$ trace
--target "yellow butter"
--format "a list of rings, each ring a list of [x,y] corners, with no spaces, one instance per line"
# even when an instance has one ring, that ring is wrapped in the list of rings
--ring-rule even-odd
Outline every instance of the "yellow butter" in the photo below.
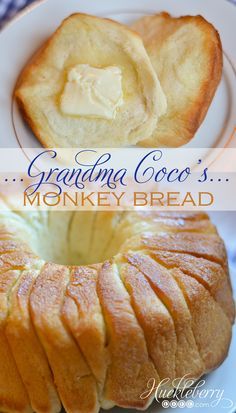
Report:
[[[78,64],[68,71],[67,81],[61,96],[60,105],[61,110],[65,115],[91,117],[97,117],[107,119],[114,119],[118,109],[123,103],[122,78],[122,73],[120,68],[113,66],[102,68],[98,68],[85,64]]]

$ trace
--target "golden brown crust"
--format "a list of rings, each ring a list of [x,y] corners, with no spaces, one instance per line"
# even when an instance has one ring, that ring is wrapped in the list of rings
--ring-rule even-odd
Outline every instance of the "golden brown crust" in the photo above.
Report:
[[[187,253],[196,257],[203,258],[221,265],[227,273],[227,260],[225,248],[223,241],[216,235],[211,234],[207,235],[199,233],[177,232],[173,234],[159,234],[161,235],[145,234],[132,238],[125,243],[122,248],[124,252],[128,249],[133,250],[140,250],[144,249],[173,252],[178,253]]]
[[[38,335],[42,343],[45,350],[54,375],[54,379],[63,405],[67,412],[96,413],[99,409],[97,398],[97,393],[96,384],[90,370],[73,338],[62,322],[61,312],[64,300],[65,291],[69,280],[69,271],[67,267],[46,263],[35,283],[30,298],[30,303],[33,321]]]
[[[154,378],[157,384],[159,382],[159,378],[152,362],[149,357],[143,332],[139,325],[132,308],[129,297],[120,278],[117,267],[113,263],[105,262],[99,274],[98,281],[98,294],[107,328],[108,340],[108,349],[110,357],[110,362],[107,372],[106,385],[104,391],[104,397],[116,405],[127,408],[134,408],[143,409],[147,408],[154,398],[154,393],[144,400],[140,397],[146,388],[150,378]]]
[[[222,268],[220,264],[212,262],[204,258],[195,257],[186,253],[177,253],[165,251],[154,251],[151,255],[161,264],[170,269],[175,268],[180,269],[181,271],[189,276],[194,278],[206,288],[221,307],[231,322],[234,323],[235,313],[235,307],[232,295],[231,286],[226,272]]]
[[[218,33],[214,27],[201,16],[186,16],[174,18],[167,13],[161,13],[155,15],[142,18],[133,25],[133,29],[137,31],[142,37],[154,67],[157,73],[167,98],[168,106],[167,112],[159,121],[156,129],[151,138],[144,140],[140,144],[148,147],[165,146],[177,147],[188,143],[193,137],[206,116],[209,107],[214,96],[222,75],[223,57],[221,41]],[[195,83],[190,81],[196,77]]]
[[[123,236],[118,240],[119,252],[113,259],[102,264],[72,267],[43,262],[33,254],[23,235],[14,233],[11,221],[8,230],[5,219],[0,236],[0,363],[7,367],[0,370],[0,408],[8,413],[30,412],[30,400],[34,411],[41,413],[58,413],[59,404],[53,383],[67,412],[97,413],[101,407],[107,409],[116,405],[128,408],[146,409],[154,397],[154,391],[146,398],[139,397],[147,391],[149,379],[154,379],[157,386],[161,379],[169,378],[166,388],[172,387],[171,380],[186,375],[196,378],[217,367],[227,355],[235,313],[224,245],[206,214],[199,213],[141,213],[125,212],[115,223],[113,237],[118,239],[122,228]],[[98,222],[104,231],[105,214]],[[114,214],[107,213],[107,220],[114,220]],[[143,232],[143,221],[149,230]]]
[[[175,357],[177,345],[177,339],[173,320],[167,308],[153,290],[144,275],[136,268],[129,264],[124,264],[120,270],[121,277],[126,288],[130,295],[132,305],[139,323],[143,329],[150,357],[154,364],[161,380],[168,378],[172,382],[176,376],[176,368]]]
[[[106,330],[100,303],[96,291],[97,287],[98,269],[89,267],[76,267],[71,270],[70,280],[66,290],[65,299],[62,311],[63,318],[69,327],[79,346],[98,384],[100,401],[102,404],[102,396],[105,383],[106,373],[108,361],[108,357],[106,349]]]
[[[136,235],[144,234],[146,233],[155,235],[160,233],[164,234],[177,233],[190,233],[217,234],[215,227],[206,215],[202,214],[175,213],[172,215],[166,212],[161,213],[157,212],[144,212],[138,211],[136,212],[131,212],[128,214],[124,214],[121,219],[117,224],[115,234],[109,242],[107,246],[106,256],[108,257],[112,255],[112,253],[117,245],[121,248],[124,243],[126,250],[126,240],[129,240]]]
[[[205,367],[205,371],[210,371],[218,366],[225,358],[228,352],[228,348],[231,338],[232,331],[231,324],[229,320],[220,307],[210,295],[208,291],[194,279],[185,275],[179,270],[173,270],[172,273],[179,286],[183,293],[190,311],[192,320],[192,326],[197,346]],[[211,317],[213,313],[215,317]]]
[[[11,271],[0,272],[0,367],[0,410],[4,412],[19,413],[27,413],[32,411],[30,405],[29,399],[25,388],[18,370],[5,334],[5,330],[8,313],[8,299],[14,284],[20,275],[20,271],[11,270]]]
[[[9,314],[7,320],[6,331],[6,335],[16,362],[16,364],[28,393],[33,410],[40,413],[59,413],[61,409],[61,405],[55,387],[52,374],[43,348],[37,336],[30,316],[29,307],[29,299],[35,280],[38,275],[38,271],[24,271],[11,292],[11,296],[9,306]]]
[[[176,370],[176,377],[181,378],[179,377],[189,376],[191,371],[191,378],[198,379],[203,374],[205,367],[197,346],[195,336],[191,326],[191,314],[182,293],[171,272],[166,269],[147,256],[139,254],[129,254],[127,257],[129,263],[130,263],[140,270],[145,276],[153,289],[162,302],[166,306],[172,317],[175,328],[177,339],[177,347],[175,356]]]

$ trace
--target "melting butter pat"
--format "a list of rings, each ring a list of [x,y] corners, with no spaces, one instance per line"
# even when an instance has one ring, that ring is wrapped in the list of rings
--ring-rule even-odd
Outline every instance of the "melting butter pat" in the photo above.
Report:
[[[69,71],[66,85],[62,94],[60,104],[61,110],[64,114],[73,116],[96,117],[107,119],[114,119],[118,109],[123,103],[122,80],[122,73],[120,68],[111,66],[103,68],[96,68],[86,64],[78,64]]]

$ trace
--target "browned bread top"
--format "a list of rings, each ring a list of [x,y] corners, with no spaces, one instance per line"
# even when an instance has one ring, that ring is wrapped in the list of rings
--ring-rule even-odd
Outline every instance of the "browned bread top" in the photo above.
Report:
[[[110,248],[105,251],[99,245],[97,258],[105,257],[103,263],[86,265],[61,265],[46,262],[37,256],[36,244],[25,238],[28,230],[40,239],[40,231],[55,243],[49,222],[53,224],[56,232],[56,221],[69,223],[66,231],[84,220],[83,213],[81,219],[66,219],[67,214],[51,212],[52,216],[39,215],[37,223],[30,220],[30,213],[18,215],[11,211],[1,214],[0,249],[1,258],[0,282],[0,359],[5,368],[0,370],[0,409],[5,412],[25,412],[33,410],[40,413],[57,413],[60,409],[60,400],[67,412],[96,413],[102,408],[120,407],[147,409],[154,397],[154,393],[144,397],[150,378],[157,384],[163,379],[168,378],[167,388],[172,388],[174,379],[185,375],[195,379],[217,367],[226,357],[230,342],[235,312],[224,244],[207,215],[202,213],[150,213],[126,212],[122,214],[103,212],[93,213],[93,223],[90,236],[93,241],[87,253],[96,258],[96,247],[99,243],[99,228],[108,235],[102,242]],[[76,230],[77,234],[83,239],[83,233]],[[57,237],[56,249],[60,249]],[[15,221],[15,234],[12,228]]]

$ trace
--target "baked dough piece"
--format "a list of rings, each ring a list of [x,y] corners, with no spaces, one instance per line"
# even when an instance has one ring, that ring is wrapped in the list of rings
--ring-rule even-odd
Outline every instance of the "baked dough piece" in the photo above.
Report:
[[[153,363],[149,356],[144,335],[137,320],[131,305],[129,296],[120,278],[118,268],[113,262],[106,261],[99,273],[98,282],[98,296],[101,303],[107,330],[108,348],[110,358],[110,362],[108,368],[104,392],[104,396],[109,402],[122,407],[129,408],[145,409],[150,405],[154,398],[154,393],[151,393],[149,397],[145,398],[141,397],[150,379],[154,379],[157,385],[160,380]]]
[[[177,231],[176,233],[165,233],[167,234],[160,233],[159,235],[144,233],[142,235],[131,238],[122,246],[121,252],[124,252],[128,250],[144,250],[148,249],[162,251],[168,251],[174,253],[187,253],[196,257],[203,258],[221,265],[227,274],[227,260],[225,248],[223,241],[220,238],[217,233],[207,235],[200,233],[195,233],[181,232]]]
[[[147,213],[149,212],[131,212],[128,214],[124,214],[117,223],[115,234],[110,241],[106,252],[107,256],[111,256],[114,250],[121,246],[126,240],[131,238],[132,236],[144,233],[151,233],[155,234],[156,232],[161,233],[192,232],[215,233],[215,227],[208,219],[207,215],[201,214],[198,215],[198,220],[194,219],[195,215],[192,215],[193,220],[186,214],[173,215],[166,213],[161,215],[155,212]]]
[[[73,338],[65,326],[62,320],[61,313],[64,300],[65,290],[69,280],[69,268],[48,263],[43,268],[34,285],[30,300],[33,322],[37,332],[46,352],[51,367],[53,372],[56,385],[63,405],[67,412],[72,413],[94,413],[98,412],[99,408],[97,397],[97,392],[96,383],[87,364]]]
[[[150,136],[156,126],[158,117],[166,112],[166,100],[140,37],[126,27],[114,21],[83,14],[74,14],[65,20],[59,28],[28,65],[24,70],[17,85],[15,95],[22,109],[26,119],[32,128],[36,136],[45,147],[116,147],[135,144],[142,139]],[[62,111],[61,101],[67,81],[70,77],[70,71],[80,65],[88,65],[87,72],[92,68],[103,69],[112,67],[121,70],[123,102],[117,110],[113,119],[106,119],[102,117],[82,115],[70,115]],[[105,104],[107,96],[98,96],[98,92],[91,85],[90,100],[86,104],[91,105],[91,101],[99,99]],[[113,87],[113,82],[104,86],[101,94]],[[76,86],[74,79],[71,85],[71,94]],[[72,102],[75,97],[69,96],[67,101]],[[76,98],[73,106],[77,107]],[[85,88],[90,87],[86,83]]]
[[[74,267],[71,271],[70,280],[66,290],[65,299],[62,312],[65,322],[69,327],[81,350],[96,380],[98,387],[98,396],[102,407],[106,407],[108,403],[103,401],[103,393],[105,382],[108,363],[109,362],[106,345],[106,328],[100,303],[97,294],[97,286],[98,272],[102,266],[92,267],[80,266],[82,267]]]
[[[9,315],[7,319],[6,334],[9,343],[19,371],[28,393],[33,410],[40,413],[59,413],[61,410],[61,404],[56,391],[52,374],[44,351],[35,331],[31,318],[29,308],[29,299],[35,280],[39,274],[40,270],[23,271],[12,290],[9,305]],[[41,262],[38,267],[42,266]]]
[[[6,337],[5,330],[8,311],[8,297],[14,283],[20,275],[20,271],[12,271],[0,272],[0,367],[0,409],[2,412],[17,413],[21,412],[24,413],[32,412],[30,405],[28,396],[20,375],[17,369],[13,355],[12,355],[10,347]]]
[[[189,276],[194,278],[206,288],[220,306],[231,322],[234,322],[234,305],[231,286],[228,277],[225,277],[225,273],[220,264],[208,260],[203,258],[193,256],[186,253],[175,253],[167,251],[156,251],[152,254],[158,262],[168,268],[177,268]]]
[[[169,311],[172,317],[175,327],[177,339],[177,346],[175,355],[176,371],[176,378],[188,377],[191,369],[190,378],[197,379],[204,373],[204,364],[198,349],[195,336],[191,324],[191,314],[182,293],[171,272],[161,266],[149,257],[142,254],[129,254],[127,258],[129,262],[141,271],[145,276],[157,295],[162,301]]]
[[[19,244],[12,240],[9,240],[11,232],[8,232],[4,226],[0,232],[0,411],[16,413],[22,412],[26,413],[32,411],[27,392],[16,365],[11,349],[7,340],[6,331],[7,321],[9,310],[9,303],[13,286],[17,281],[21,274],[21,270],[28,266],[29,267],[34,266],[34,255],[27,249],[23,243]]]
[[[186,16],[178,18],[173,18],[167,12],[141,18],[132,26],[142,37],[154,68],[159,78],[167,99],[167,112],[159,121],[157,126],[151,137],[138,143],[143,146],[152,147],[162,146],[175,147],[180,146],[189,142],[203,121],[214,95],[222,75],[222,48],[220,38],[214,27],[201,16]]]
[[[205,370],[209,371],[221,364],[224,358],[224,354],[228,352],[227,344],[231,338],[231,334],[230,321],[226,315],[215,300],[211,297],[209,293],[202,285],[192,278],[182,273],[179,269],[172,271],[173,275],[184,295],[191,314],[192,322],[192,326],[197,346],[203,362]],[[216,325],[221,325],[221,331],[216,329]],[[214,319],[209,315],[214,312]]]
[[[150,356],[153,361],[157,371],[161,380],[169,379],[169,383],[167,387],[171,387],[172,382],[176,376],[176,362],[175,357],[177,345],[177,339],[173,320],[167,308],[155,293],[142,272],[132,265],[125,263],[120,268],[120,274],[126,288],[130,295],[132,304],[137,318],[144,332]]]

